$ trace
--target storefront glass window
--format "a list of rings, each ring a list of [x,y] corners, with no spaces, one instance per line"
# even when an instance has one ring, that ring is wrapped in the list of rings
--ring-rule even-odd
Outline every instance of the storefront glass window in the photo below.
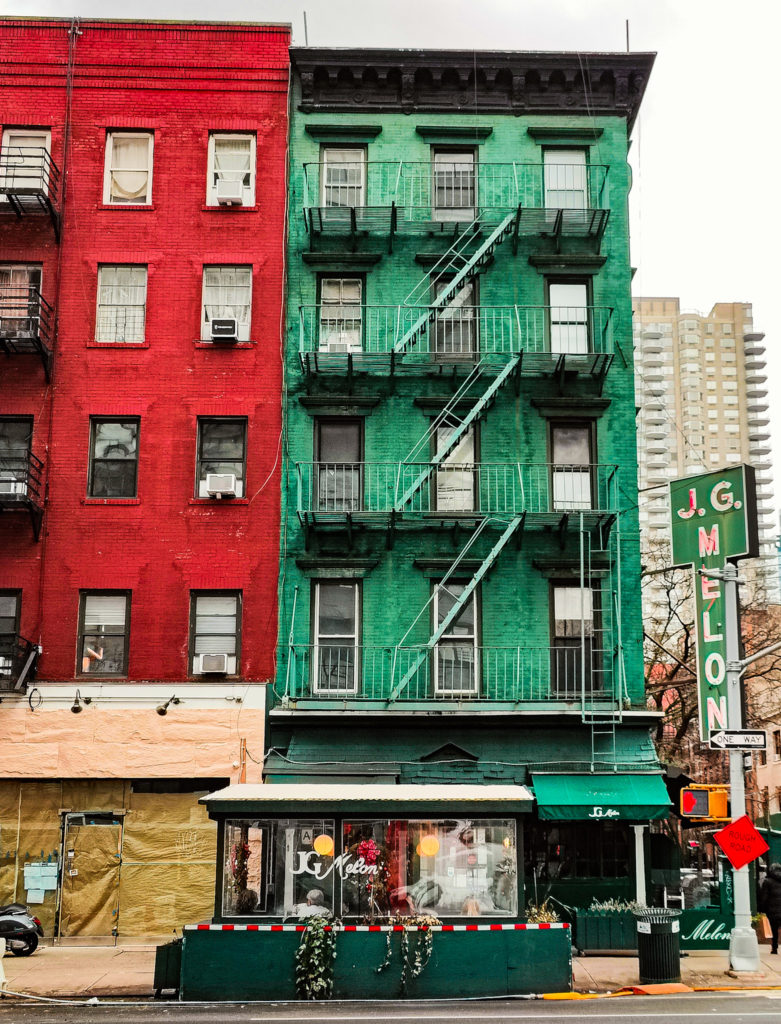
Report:
[[[611,822],[596,823],[584,822],[565,824],[540,822],[526,831],[526,877],[531,878],[534,874],[538,881],[581,878],[626,878],[630,872],[630,841],[628,825]]]
[[[247,916],[260,914],[291,919],[303,919],[318,914],[333,915],[334,899],[333,873],[335,828],[332,820],[229,820],[225,821],[222,912],[224,916]]]
[[[346,864],[370,869],[368,873],[342,872],[342,917],[378,920],[391,916],[425,914],[440,917],[479,916],[510,916],[516,913],[517,897],[515,825],[513,821],[491,820],[446,820],[430,821],[382,820],[343,822],[343,846]]]

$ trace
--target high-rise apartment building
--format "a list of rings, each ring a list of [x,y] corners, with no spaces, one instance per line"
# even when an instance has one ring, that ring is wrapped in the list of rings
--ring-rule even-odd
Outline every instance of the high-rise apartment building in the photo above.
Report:
[[[774,506],[764,335],[755,331],[750,303],[717,303],[707,315],[681,311],[679,298],[669,297],[634,298],[634,332],[636,383],[641,538],[646,556],[656,549],[665,550],[669,531],[668,480],[711,471],[739,463],[748,463],[756,469],[760,543],[760,559],[746,565],[759,595],[772,601],[778,598],[778,564],[775,551],[776,521]]]
[[[234,778],[258,778],[265,691],[275,663],[282,287],[289,29],[278,26],[0,18],[0,655],[0,903],[30,902],[51,936],[159,934],[211,912],[215,829],[198,803],[199,794]]]

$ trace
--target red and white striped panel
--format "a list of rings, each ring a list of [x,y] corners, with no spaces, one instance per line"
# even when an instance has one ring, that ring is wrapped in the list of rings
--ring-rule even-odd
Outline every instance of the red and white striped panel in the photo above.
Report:
[[[446,932],[455,932],[466,931],[470,932],[516,930],[542,930],[569,929],[570,925],[564,921],[563,923],[550,923],[528,924],[524,923],[443,925],[431,926],[410,926],[409,930],[426,930]],[[303,932],[307,929],[307,924],[198,924],[184,926],[184,931],[245,931],[268,932]],[[347,932],[385,932],[389,931],[400,932],[404,930],[404,925],[338,925],[335,930]],[[331,930],[332,926],[326,926],[326,930]]]

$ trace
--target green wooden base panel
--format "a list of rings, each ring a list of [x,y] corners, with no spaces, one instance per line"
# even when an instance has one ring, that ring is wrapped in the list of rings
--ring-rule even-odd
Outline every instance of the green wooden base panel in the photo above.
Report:
[[[539,994],[572,990],[571,942],[569,929],[548,930],[434,933],[432,958],[421,976],[407,984],[407,998],[450,998]],[[301,938],[299,932],[187,931],[183,942],[180,995],[182,1001],[255,1001],[296,999],[295,976],[295,954]],[[400,933],[392,934],[393,955],[390,966],[379,975],[375,969],[385,961],[387,932],[338,933],[337,937],[333,999],[393,1000],[401,997]],[[411,949],[417,941],[416,933],[410,933]]]

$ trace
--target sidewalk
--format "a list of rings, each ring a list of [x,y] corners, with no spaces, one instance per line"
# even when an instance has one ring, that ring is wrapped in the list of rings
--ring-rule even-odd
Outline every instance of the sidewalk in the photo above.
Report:
[[[31,957],[15,957],[8,953],[2,961],[9,990],[35,995],[66,998],[152,998],[155,945],[138,944],[114,946],[41,946]],[[735,987],[744,989],[781,986],[781,956],[769,954],[769,947],[765,946],[761,949],[763,979],[733,979],[726,974],[728,966],[726,953],[686,956],[681,961],[682,982],[692,988]],[[592,956],[573,958],[573,988],[580,992],[608,992],[638,984],[638,958],[619,956]]]

